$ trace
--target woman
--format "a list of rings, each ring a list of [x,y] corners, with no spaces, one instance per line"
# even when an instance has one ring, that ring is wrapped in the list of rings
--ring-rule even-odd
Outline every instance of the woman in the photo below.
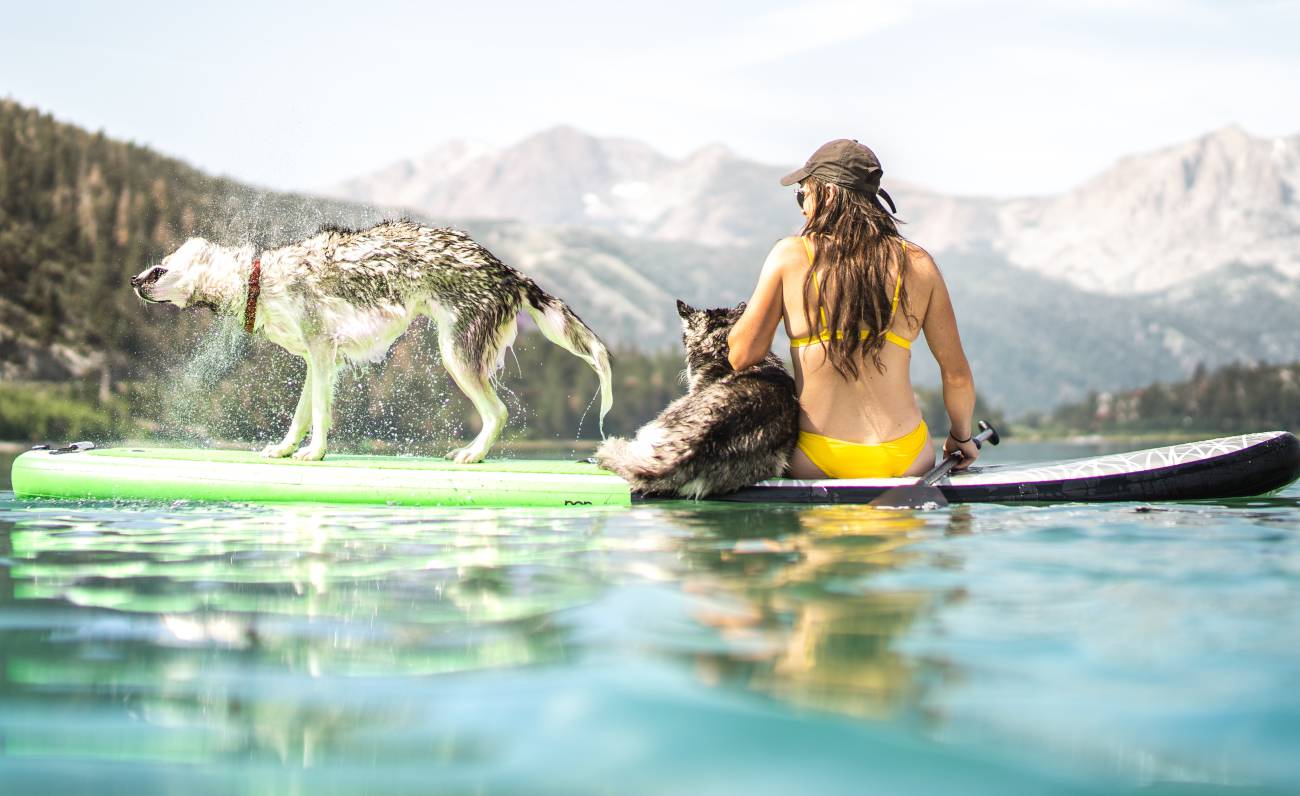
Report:
[[[873,151],[855,141],[840,139],[820,147],[803,167],[781,179],[782,185],[800,184],[796,196],[806,220],[801,236],[779,240],[768,256],[746,310],[729,335],[729,361],[736,370],[757,363],[770,349],[778,322],[785,320],[801,407],[799,443],[789,469],[795,478],[859,478],[921,475],[934,465],[932,441],[914,396],[909,373],[911,345],[921,332],[941,369],[944,401],[951,424],[943,448],[945,455],[959,450],[963,457],[956,469],[966,469],[980,453],[971,440],[975,392],[971,371],[961,345],[953,309],[942,275],[926,251],[900,237],[894,218],[877,199],[878,194],[894,209],[893,201],[880,187],[881,167]]]

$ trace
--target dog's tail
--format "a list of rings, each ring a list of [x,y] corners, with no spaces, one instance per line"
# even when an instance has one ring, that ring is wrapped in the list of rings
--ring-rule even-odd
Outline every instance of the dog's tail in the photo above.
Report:
[[[594,332],[562,301],[544,291],[533,281],[525,277],[522,289],[523,306],[546,338],[586,361],[599,377],[601,396],[599,420],[600,432],[604,438],[603,422],[613,403],[612,388],[612,372],[608,350]]]
[[[629,440],[619,437],[612,437],[605,440],[598,446],[595,458],[598,465],[617,474],[630,482],[641,491],[645,491],[649,484],[668,475],[681,464],[680,452],[654,443],[662,440],[662,432],[653,428],[653,423],[639,431],[636,439]]]

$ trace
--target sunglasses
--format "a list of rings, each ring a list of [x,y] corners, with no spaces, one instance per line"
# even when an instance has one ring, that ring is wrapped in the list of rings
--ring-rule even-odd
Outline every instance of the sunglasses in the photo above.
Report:
[[[802,208],[804,203],[805,195],[805,190],[799,189],[794,194],[796,201],[800,208]]]

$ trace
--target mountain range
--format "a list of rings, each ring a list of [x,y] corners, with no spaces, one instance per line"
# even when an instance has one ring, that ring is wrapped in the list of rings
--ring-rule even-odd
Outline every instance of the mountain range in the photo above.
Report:
[[[1214,366],[1237,360],[1282,361],[1300,358],[1300,136],[1266,139],[1231,126],[1165,149],[1129,156],[1070,191],[1051,196],[1008,198],[950,196],[885,177],[908,236],[932,252],[950,282],[967,346],[983,391],[1011,412],[1042,409],[1092,390],[1118,389],[1187,376],[1198,363]],[[800,219],[789,192],[776,184],[788,167],[756,163],[715,144],[675,160],[635,140],[598,138],[569,127],[556,127],[502,149],[458,141],[323,191],[333,196],[371,205],[401,205],[481,231],[502,253],[600,307],[598,317],[612,336],[654,347],[674,335],[672,296],[708,303],[732,303],[745,297],[770,243],[797,230]],[[918,346],[917,381],[934,383],[938,370]]]
[[[140,307],[125,287],[126,278],[194,234],[269,247],[300,239],[324,223],[356,226],[399,215],[461,227],[565,300],[612,344],[659,350],[679,345],[674,298],[700,305],[732,304],[746,297],[771,242],[797,230],[799,217],[789,192],[775,184],[786,167],[755,163],[714,145],[677,160],[635,142],[597,138],[568,127],[550,130],[502,150],[458,143],[331,191],[349,200],[263,190],[202,173],[183,162],[68,125],[12,102],[0,101],[0,272],[8,288],[0,298],[0,379],[58,379],[108,374],[123,379],[187,357],[177,342],[204,328],[200,315]],[[1011,199],[948,196],[886,179],[907,224],[903,231],[932,251],[948,279],[981,394],[1013,415],[1077,400],[1091,390],[1116,390],[1187,377],[1199,363],[1300,360],[1296,138],[1263,140],[1230,128],[1169,149],[1127,158],[1113,169],[1061,196]],[[937,371],[923,344],[914,347],[917,384],[936,384]]]
[[[642,143],[624,139],[595,137],[564,125],[536,134],[507,148],[493,149],[472,142],[450,141],[417,159],[400,161],[376,172],[321,191],[328,195],[360,203],[408,207],[435,218],[462,219],[484,218],[517,220],[533,224],[580,226],[637,238],[671,240],[719,246],[742,245],[777,238],[796,218],[788,191],[772,191],[781,169],[741,159],[716,143],[677,161]]]
[[[1256,139],[1237,127],[1228,127],[1195,140],[1150,153],[1126,157],[1105,172],[1060,195],[1005,199],[950,196],[886,179],[910,236],[932,251],[987,249],[1000,254],[1012,265],[1055,277],[1087,290],[1111,294],[1141,293],[1169,288],[1232,263],[1272,266],[1291,277],[1300,276],[1300,137]],[[716,143],[675,161],[634,140],[596,138],[569,127],[556,127],[499,150],[461,141],[450,141],[417,160],[406,160],[324,191],[339,198],[371,204],[405,206],[438,218],[507,218],[535,224],[583,226],[640,238],[686,241],[722,246],[770,243],[800,221],[787,191],[777,188],[777,180],[788,168],[747,161]]]

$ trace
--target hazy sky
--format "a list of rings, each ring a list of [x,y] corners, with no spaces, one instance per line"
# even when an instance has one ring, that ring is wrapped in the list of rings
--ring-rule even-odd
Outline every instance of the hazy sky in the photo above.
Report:
[[[563,122],[595,133],[641,139],[675,156],[717,141],[750,158],[793,167],[829,137],[855,137],[876,148],[891,176],[951,192],[1004,195],[1056,191],[1077,183],[1127,153],[1165,146],[1234,122],[1261,136],[1300,133],[1300,3],[1287,0],[1044,0],[805,2],[516,2],[406,3],[373,1],[360,3],[0,3],[0,93],[85,126],[146,144],[212,171],[279,188],[311,189],[426,151],[455,136],[503,145]]]

